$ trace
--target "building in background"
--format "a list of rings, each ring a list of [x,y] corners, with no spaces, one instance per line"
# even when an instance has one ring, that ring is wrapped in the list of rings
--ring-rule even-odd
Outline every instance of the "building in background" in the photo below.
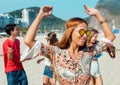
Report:
[[[28,9],[23,9],[22,12],[22,22],[23,20],[22,24],[23,22],[23,27],[29,27],[35,18],[35,14],[34,10]]]

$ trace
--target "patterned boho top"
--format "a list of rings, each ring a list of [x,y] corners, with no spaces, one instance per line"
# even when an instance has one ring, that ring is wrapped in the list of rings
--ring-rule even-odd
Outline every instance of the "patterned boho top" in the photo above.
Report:
[[[31,53],[32,51],[31,56],[35,56],[39,54],[47,57],[49,56],[53,56],[51,57],[55,58],[50,60],[53,61],[54,71],[57,76],[57,80],[59,81],[60,85],[88,85],[91,74],[90,76],[90,69],[92,58],[92,57],[89,52],[84,51],[80,51],[79,54],[80,54],[75,61],[74,59],[73,59],[69,52],[70,51],[64,50],[62,50],[56,47],[51,47],[47,46],[44,44],[38,41],[37,40],[34,46],[32,46],[34,47],[29,50]],[[98,50],[97,51],[98,53]]]

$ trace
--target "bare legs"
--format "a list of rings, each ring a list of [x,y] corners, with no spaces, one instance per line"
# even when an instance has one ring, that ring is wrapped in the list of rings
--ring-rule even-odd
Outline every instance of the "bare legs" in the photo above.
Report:
[[[55,85],[55,80],[51,78],[49,78],[46,76],[44,76],[43,79],[43,85]]]
[[[96,78],[92,76],[90,80],[90,81],[89,85],[103,85],[103,81],[101,75],[97,77]]]

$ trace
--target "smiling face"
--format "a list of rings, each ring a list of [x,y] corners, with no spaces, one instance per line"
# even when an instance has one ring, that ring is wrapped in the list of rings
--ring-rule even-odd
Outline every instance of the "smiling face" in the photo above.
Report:
[[[98,33],[94,34],[91,38],[90,43],[93,44],[96,42],[98,35]]]
[[[91,32],[90,36],[88,37],[86,45],[89,46],[93,46],[97,40],[98,34],[99,33],[96,29],[92,29]]]
[[[85,23],[82,23],[80,24],[74,29],[72,33],[72,38],[71,36],[72,40],[71,43],[76,45],[79,46],[83,46],[85,43],[87,38],[86,33],[85,31],[85,35],[84,33],[83,36],[81,36],[79,31],[82,29],[84,30],[87,31],[88,27],[89,26]]]
[[[78,17],[76,17],[69,19],[65,24],[65,26],[66,30],[62,38],[60,38],[62,39],[58,41],[60,42],[57,42],[56,46],[62,49],[68,49],[71,45],[78,46],[76,47],[84,46],[84,44],[86,41],[86,34],[90,34],[89,33],[87,30],[88,26],[87,22],[83,19]]]

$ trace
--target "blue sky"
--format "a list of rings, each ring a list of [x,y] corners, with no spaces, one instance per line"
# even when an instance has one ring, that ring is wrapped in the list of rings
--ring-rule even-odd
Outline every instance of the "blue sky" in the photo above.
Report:
[[[95,7],[97,3],[99,0],[1,0],[0,3],[0,13],[4,13],[12,11],[23,8],[29,7],[36,6],[40,7],[44,5],[49,5],[53,6],[54,10],[53,8],[53,15],[56,15],[54,16],[64,19],[62,20],[67,20],[72,17],[81,17],[83,18],[89,16],[84,12],[83,5],[85,4],[90,7]]]

